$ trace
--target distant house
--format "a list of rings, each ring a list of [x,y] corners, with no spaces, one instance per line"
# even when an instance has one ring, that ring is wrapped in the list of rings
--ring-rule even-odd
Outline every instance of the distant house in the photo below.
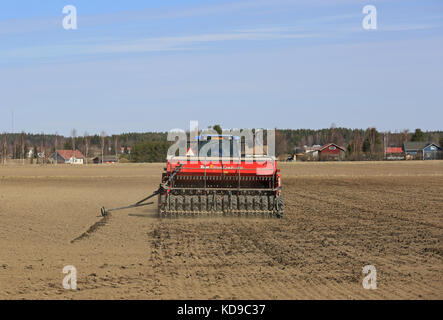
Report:
[[[386,160],[403,160],[405,159],[405,155],[402,147],[387,147],[385,151],[386,156]]]
[[[110,164],[114,163],[118,163],[118,157],[114,156],[104,156],[103,159],[103,163],[107,163]],[[93,162],[94,164],[98,164],[102,163],[102,157],[100,156],[93,158]]]
[[[72,151],[74,150],[57,150],[57,152],[51,156],[52,161],[57,161],[57,163],[76,164],[83,164],[85,159],[84,155],[78,150]]]
[[[321,149],[321,145],[317,145],[309,146],[305,145],[304,147],[303,145],[303,149],[306,153],[308,152],[317,151]]]
[[[416,142],[405,142],[403,145],[403,150],[407,157],[408,158],[428,160],[439,159],[441,156],[441,152],[442,150],[437,144],[428,142],[420,142],[414,141]]]
[[[323,161],[338,160],[344,160],[345,154],[345,150],[344,148],[333,143],[329,143],[318,150],[319,155],[319,159]]]
[[[37,147],[35,151],[34,148],[30,148],[27,153],[26,156],[28,158],[33,158],[35,156],[34,152],[36,152],[37,157],[40,158],[45,158],[45,152],[41,151],[41,148],[39,147]]]
[[[401,147],[387,147],[386,149],[386,153],[389,154],[402,154],[403,152],[403,148]]]
[[[319,145],[313,145],[312,147],[304,146],[305,154],[309,156],[311,158],[317,160],[319,157],[319,151],[320,151],[322,147]]]
[[[120,153],[123,154],[131,154],[131,152],[132,148],[130,147],[120,147]]]
[[[32,158],[34,153],[34,152],[33,148],[30,148],[27,153],[26,156],[28,158]]]
[[[305,161],[319,160],[318,159],[319,155],[319,151],[322,147],[320,145],[316,145],[310,146],[304,145],[304,146],[296,148],[296,157],[299,157]]]

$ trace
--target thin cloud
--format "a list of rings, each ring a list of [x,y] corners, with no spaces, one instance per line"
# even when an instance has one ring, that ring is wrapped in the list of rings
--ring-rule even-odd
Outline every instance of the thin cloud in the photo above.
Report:
[[[110,25],[116,25],[130,22],[167,19],[172,19],[202,16],[207,16],[241,11],[250,8],[261,8],[274,7],[280,5],[294,5],[294,0],[248,0],[244,1],[236,1],[218,4],[210,4],[194,6],[184,5],[177,5],[168,7],[121,11],[122,12],[86,15],[78,14],[78,22],[83,28]],[[6,35],[11,34],[37,32],[45,30],[56,30],[56,28],[61,28],[63,16],[60,10],[60,16],[54,17],[40,17],[0,20],[0,34]]]
[[[189,50],[195,49],[195,45],[206,43],[237,41],[265,41],[287,39],[308,38],[321,37],[321,34],[299,33],[243,32],[232,32],[230,33],[215,33],[194,35],[135,39],[130,41],[116,41],[100,42],[98,38],[95,44],[91,44],[91,38],[88,43],[78,44],[65,44],[42,46],[27,47],[3,52],[0,56],[30,58],[34,57],[37,58],[41,57],[44,58],[61,56],[80,55],[103,54],[130,53],[136,53],[166,51]]]
[[[4,35],[24,33],[35,32],[39,32],[52,29],[61,28],[62,26],[62,17],[58,18],[54,17],[40,17],[38,18],[26,18],[18,19],[0,20],[0,35]]]
[[[442,26],[436,25],[393,25],[391,26],[380,26],[378,29],[382,31],[407,31],[424,30],[437,28]]]

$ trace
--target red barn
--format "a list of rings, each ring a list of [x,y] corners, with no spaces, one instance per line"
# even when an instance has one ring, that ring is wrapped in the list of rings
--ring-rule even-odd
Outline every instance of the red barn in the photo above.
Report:
[[[329,143],[319,149],[319,158],[321,161],[338,160],[343,160],[345,156],[345,150],[344,148],[333,143]]]
[[[402,154],[403,152],[403,151],[402,147],[387,147],[386,150],[386,154]]]

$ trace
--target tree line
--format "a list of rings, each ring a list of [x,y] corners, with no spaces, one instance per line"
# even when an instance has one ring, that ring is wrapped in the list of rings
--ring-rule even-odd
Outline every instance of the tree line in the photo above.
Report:
[[[37,163],[48,163],[50,156],[58,150],[79,150],[88,158],[99,156],[104,157],[113,155],[128,162],[163,162],[171,142],[167,141],[167,132],[127,133],[108,135],[103,131],[99,134],[90,135],[86,132],[82,135],[78,135],[77,131],[73,129],[70,136],[65,136],[57,134],[12,133],[2,133],[0,141],[0,159],[3,164],[9,159],[25,161],[25,159]],[[379,132],[376,128],[358,129],[340,128],[333,125],[329,128],[321,129],[276,129],[276,155],[294,154],[302,150],[305,146],[324,145],[328,143],[334,143],[345,148],[347,160],[355,160],[378,159],[382,157],[385,147],[396,146],[400,148],[405,141],[425,141],[443,145],[443,131],[424,131],[417,129],[413,132],[406,130],[399,132]],[[222,129],[218,124],[213,127],[218,133]]]
[[[58,150],[78,150],[85,155],[86,161],[91,158],[98,156],[102,158],[109,156],[113,156],[131,162],[159,162],[164,161],[168,149],[171,143],[167,141],[167,132],[128,133],[108,135],[103,131],[99,134],[95,134],[91,135],[86,132],[82,135],[77,134],[77,130],[73,129],[70,136],[65,136],[57,134],[33,133],[4,133],[0,135],[0,163],[3,164],[10,160],[42,164],[49,163],[52,155]]]

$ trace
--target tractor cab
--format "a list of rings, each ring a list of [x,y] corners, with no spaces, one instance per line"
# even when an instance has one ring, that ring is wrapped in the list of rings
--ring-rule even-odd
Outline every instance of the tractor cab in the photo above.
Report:
[[[218,157],[239,158],[241,155],[241,141],[240,137],[232,135],[222,135],[208,134],[197,136],[198,152],[199,157]]]

